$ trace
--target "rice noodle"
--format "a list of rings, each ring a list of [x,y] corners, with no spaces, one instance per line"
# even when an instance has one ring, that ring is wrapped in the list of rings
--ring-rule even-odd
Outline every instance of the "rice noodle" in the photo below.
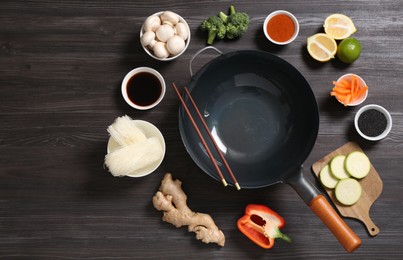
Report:
[[[161,159],[163,155],[163,149],[159,141],[156,137],[152,137],[141,141],[121,147],[105,156],[105,163],[112,175],[117,176],[122,176],[129,175],[133,172],[149,166],[154,163]]]
[[[144,141],[147,139],[145,135],[135,124],[135,123],[129,116],[125,115],[126,116],[119,117],[115,120],[113,124],[109,126],[107,130],[113,139],[122,146],[124,146],[132,144],[139,142]]]

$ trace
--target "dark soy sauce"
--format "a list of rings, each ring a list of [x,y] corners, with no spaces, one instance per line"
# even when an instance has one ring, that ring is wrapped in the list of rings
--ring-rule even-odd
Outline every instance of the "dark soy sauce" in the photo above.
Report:
[[[130,100],[135,104],[139,106],[147,106],[151,105],[156,102],[159,98],[161,94],[162,90],[161,82],[154,74],[147,72],[139,72],[134,75],[128,80],[127,87],[127,94]]]
[[[369,109],[369,110],[363,112],[360,116],[358,120],[358,126],[362,133],[370,137],[375,137],[383,133],[387,126],[387,120],[385,115],[381,112],[377,110],[373,109]]]

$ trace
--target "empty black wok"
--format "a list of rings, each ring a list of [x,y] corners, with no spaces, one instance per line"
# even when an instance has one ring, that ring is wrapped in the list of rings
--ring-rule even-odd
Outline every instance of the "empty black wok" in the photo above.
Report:
[[[326,200],[309,181],[304,178],[301,167],[315,144],[319,126],[319,113],[314,95],[307,81],[297,69],[282,59],[267,52],[248,50],[232,52],[220,55],[203,66],[191,79],[187,86],[210,130],[242,188],[259,188],[282,182],[290,184],[302,198],[330,229],[346,250],[350,252],[358,248],[361,242],[354,232],[347,226]],[[216,180],[220,179],[182,106],[179,110],[179,127],[183,142],[190,156],[203,171]],[[214,156],[224,174],[227,172],[211,143],[209,143]],[[191,107],[187,95],[182,95],[186,103]],[[202,131],[205,140],[209,140],[208,134]],[[226,180],[233,184],[229,175],[225,175]],[[203,129],[201,122],[198,128]]]

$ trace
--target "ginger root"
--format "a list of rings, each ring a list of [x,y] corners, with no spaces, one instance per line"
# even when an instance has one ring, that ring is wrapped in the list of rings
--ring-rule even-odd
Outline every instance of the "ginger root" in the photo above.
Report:
[[[222,231],[218,229],[210,215],[202,213],[193,212],[187,205],[187,197],[181,187],[181,182],[178,180],[173,181],[171,173],[166,173],[157,192],[153,197],[152,201],[155,208],[160,211],[163,211],[163,221],[173,224],[177,227],[188,226],[188,232],[196,232],[196,238],[205,243],[216,243],[221,246],[224,246],[225,242],[225,237]]]

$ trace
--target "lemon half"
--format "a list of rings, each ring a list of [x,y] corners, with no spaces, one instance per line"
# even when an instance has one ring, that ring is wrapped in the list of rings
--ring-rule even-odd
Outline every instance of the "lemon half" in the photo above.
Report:
[[[352,20],[348,16],[341,14],[333,14],[329,16],[325,19],[324,26],[324,30],[326,34],[337,40],[341,40],[347,38],[357,31],[357,30]]]
[[[316,60],[321,62],[325,62],[330,60],[334,58],[337,51],[337,44],[335,40],[335,39],[324,33],[319,33],[312,36],[307,39],[307,49],[310,55]]]

